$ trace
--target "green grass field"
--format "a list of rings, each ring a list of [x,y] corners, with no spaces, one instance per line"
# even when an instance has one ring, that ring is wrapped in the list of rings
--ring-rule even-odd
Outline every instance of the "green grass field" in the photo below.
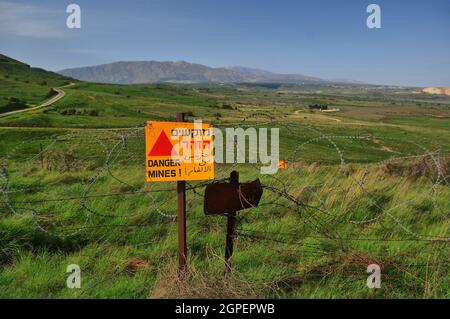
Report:
[[[450,102],[445,98],[434,99],[424,94],[390,91],[383,96],[358,89],[325,89],[271,88],[246,85],[172,85],[168,84],[114,85],[77,82],[74,86],[65,88],[66,96],[50,107],[0,118],[0,298],[157,298],[178,297],[391,298],[450,298],[450,224]],[[241,182],[260,178],[265,190],[259,207],[239,212],[232,274],[227,281],[222,280],[226,220],[224,216],[203,216],[204,182],[188,182],[187,205],[187,231],[189,274],[186,285],[177,281],[176,183],[145,183],[145,151],[143,126],[147,120],[174,121],[176,112],[186,112],[189,120],[201,119],[218,127],[280,127],[280,157],[288,162],[288,168],[271,175],[259,175],[259,165],[241,164],[216,164],[216,179],[227,178],[232,170],[239,170]],[[11,95],[35,105],[45,100],[49,89],[72,80],[34,73],[29,79],[21,72],[3,68],[0,74],[0,112],[7,111]],[[366,285],[368,264],[382,265],[382,289],[369,289]],[[71,263],[81,267],[82,289],[66,288],[67,268]],[[323,102],[336,112],[311,111],[308,105]]]
[[[0,54],[0,114],[10,111],[36,106],[54,94],[51,90],[54,87],[62,86],[71,82],[71,80],[60,75],[37,68],[32,68],[25,64]]]

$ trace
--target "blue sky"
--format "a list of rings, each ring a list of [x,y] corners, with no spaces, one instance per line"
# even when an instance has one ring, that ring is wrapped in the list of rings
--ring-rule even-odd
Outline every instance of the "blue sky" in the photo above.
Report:
[[[417,1],[413,0],[366,1],[360,0],[271,1],[255,0],[186,0],[142,1],[42,0],[38,1],[0,0],[0,52],[31,64],[52,70],[120,61],[143,60],[181,60],[213,66],[241,65],[283,73],[297,73],[331,79],[352,79],[372,83],[423,86],[450,86],[450,0]],[[66,6],[71,3],[79,3],[82,13],[82,29],[68,29],[66,25]],[[382,29],[368,29],[366,25],[366,7],[373,2],[381,6]]]

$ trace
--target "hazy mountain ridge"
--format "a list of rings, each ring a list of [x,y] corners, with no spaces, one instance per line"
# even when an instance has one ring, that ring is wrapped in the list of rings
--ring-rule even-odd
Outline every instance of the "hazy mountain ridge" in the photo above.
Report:
[[[297,74],[280,74],[258,69],[249,68],[240,66],[220,67],[214,68],[199,64],[190,63],[183,61],[165,61],[161,62],[157,61],[124,61],[94,66],[67,69],[59,71],[60,74],[84,81],[93,82],[127,84],[163,82],[208,83],[206,82],[226,83],[251,82],[270,82],[293,83],[333,83],[333,81],[329,81],[314,77]]]

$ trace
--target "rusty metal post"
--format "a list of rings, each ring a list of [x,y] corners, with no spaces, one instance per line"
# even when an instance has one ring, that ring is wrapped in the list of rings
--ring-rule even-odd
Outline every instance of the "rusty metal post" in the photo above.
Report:
[[[179,278],[184,280],[187,270],[186,263],[187,257],[186,234],[186,181],[177,181],[178,210],[178,245],[179,267]],[[184,113],[177,113],[176,117],[176,121],[181,122],[185,121]]]
[[[225,258],[225,277],[231,270],[231,259],[233,252],[233,241],[235,230],[236,212],[231,212],[227,214],[227,233],[226,237]],[[230,183],[239,184],[239,173],[236,171],[232,171],[230,174]]]

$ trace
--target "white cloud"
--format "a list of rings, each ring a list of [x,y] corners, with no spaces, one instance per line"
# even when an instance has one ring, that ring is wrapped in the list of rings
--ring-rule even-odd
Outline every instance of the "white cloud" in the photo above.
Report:
[[[0,34],[8,36],[14,36],[38,38],[52,38],[64,36],[64,32],[66,27],[65,22],[65,10],[58,11],[40,7],[33,5],[16,3],[4,1],[0,1]]]

